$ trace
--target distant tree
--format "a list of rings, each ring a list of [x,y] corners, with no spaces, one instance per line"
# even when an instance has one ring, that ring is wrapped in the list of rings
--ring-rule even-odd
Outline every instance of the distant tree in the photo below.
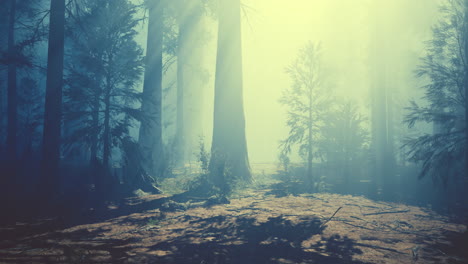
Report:
[[[370,22],[369,62],[370,86],[370,113],[371,135],[371,167],[372,183],[373,187],[370,194],[374,198],[392,199],[396,190],[396,162],[394,150],[395,140],[395,126],[394,117],[395,105],[393,101],[395,96],[396,80],[396,73],[391,71],[398,66],[393,64],[391,51],[396,51],[393,43],[388,37],[389,32],[395,32],[391,29],[392,24],[387,22],[399,16],[390,12],[396,5],[395,1],[390,1],[380,2],[374,1],[372,4],[373,15]]]
[[[433,123],[436,129],[431,133],[418,135],[408,139],[405,144],[410,160],[422,164],[422,170],[419,177],[430,176],[435,180],[440,180],[445,183],[450,179],[462,174],[466,171],[464,156],[467,151],[467,112],[468,63],[468,25],[467,0],[451,0],[441,10],[443,16],[433,29],[433,38],[428,43],[426,54],[421,60],[421,64],[417,72],[417,76],[429,80],[428,84],[423,87],[425,94],[424,98],[425,103],[421,105],[414,101],[411,102],[405,122],[410,128],[419,122]]]
[[[23,158],[30,159],[34,148],[40,145],[41,133],[40,129],[43,122],[43,92],[35,79],[29,77],[25,77],[20,80],[18,88],[18,114],[19,120],[18,125],[19,131],[18,135],[21,140],[22,147]]]
[[[203,90],[207,81],[207,71],[203,67],[203,50],[209,36],[204,25],[204,18],[210,10],[208,10],[208,2],[213,2],[214,0],[174,0],[165,2],[164,23],[164,45],[163,50],[165,54],[165,68],[176,63],[176,81],[168,87],[164,89],[164,93],[169,92],[172,86],[176,88],[176,104],[168,100],[164,102],[163,111],[168,123],[174,124],[175,131],[173,140],[170,146],[170,153],[166,153],[170,158],[174,165],[181,165],[190,159],[195,148],[196,140],[200,133],[200,123],[201,121],[200,110],[203,103]],[[167,107],[176,112],[175,115],[168,114]]]
[[[330,106],[330,96],[325,90],[322,82],[324,77],[322,68],[321,53],[320,45],[309,42],[304,48],[300,50],[298,57],[294,63],[287,68],[287,72],[290,76],[292,80],[292,86],[284,90],[280,102],[287,107],[288,111],[287,124],[290,129],[288,137],[280,143],[280,150],[286,154],[289,154],[294,146],[299,147],[299,155],[307,161],[307,174],[306,179],[310,190],[314,191],[314,179],[312,169],[314,154],[318,149],[317,140],[320,136],[320,130],[324,124],[326,114]],[[316,146],[314,151],[314,145]]]
[[[7,134],[8,139],[7,143],[10,152],[8,158],[14,158],[12,151],[16,151],[16,145],[18,130],[18,92],[17,81],[24,73],[31,74],[37,60],[38,54],[38,50],[35,44],[42,41],[46,38],[45,19],[49,14],[48,10],[44,10],[43,4],[44,0],[30,0],[14,1],[9,0],[4,1],[5,7],[0,10],[0,71],[6,70],[7,76],[0,76],[0,83],[8,86],[0,91],[0,125],[3,130],[4,120],[9,120],[8,129],[8,133],[2,133],[2,137]],[[9,104],[8,111],[9,118],[4,118],[4,103]],[[5,101],[4,99],[6,95],[11,96]],[[1,140],[0,144],[4,144]]]
[[[176,22],[178,26],[177,45],[177,110],[175,144],[174,148],[176,161],[182,164],[186,161],[186,133],[186,125],[187,121],[186,118],[187,112],[185,108],[189,105],[184,101],[191,88],[193,89],[193,85],[190,85],[188,77],[190,72],[190,66],[191,58],[193,55],[191,51],[196,43],[194,43],[194,38],[193,34],[197,33],[196,26],[204,11],[203,8],[202,1],[198,0],[180,0],[176,1],[173,1],[172,12],[174,14]]]
[[[135,18],[136,7],[127,0],[106,0],[104,1],[88,1],[78,19],[73,21],[75,29],[71,35],[73,49],[68,70],[66,96],[66,119],[71,125],[67,141],[71,147],[80,147],[84,145],[90,148],[92,160],[97,161],[99,155],[104,172],[95,171],[96,177],[95,181],[98,191],[106,191],[106,184],[114,181],[109,174],[114,149],[122,151],[122,146],[132,140],[129,129],[142,119],[140,112],[137,108],[142,95],[135,89],[143,70],[143,61],[142,50],[135,40],[137,33],[134,28],[140,22]],[[84,143],[76,145],[76,141]]]
[[[213,136],[210,163],[209,167],[213,182],[222,190],[228,191],[229,185],[234,179],[239,179],[245,182],[251,182],[251,177],[245,132],[245,122],[243,102],[242,54],[241,35],[241,13],[240,0],[220,0],[219,5],[219,16],[217,56],[215,83],[214,118],[213,127]]]
[[[318,155],[326,161],[329,167],[339,171],[340,176],[343,176],[345,187],[350,183],[350,176],[356,174],[356,170],[357,166],[361,166],[365,159],[369,145],[369,133],[365,126],[367,121],[359,111],[358,105],[354,102],[350,100],[345,100],[336,104],[329,112],[324,114],[326,122],[321,128],[321,136],[317,143],[319,151]]]
[[[26,138],[23,129],[23,125],[31,120],[22,120],[25,116],[21,97],[24,91],[23,81],[26,77],[30,79],[40,76],[41,72],[37,70],[37,63],[41,58],[40,54],[41,48],[36,44],[46,39],[45,20],[49,13],[43,5],[44,1],[24,0],[20,1],[14,0],[2,1],[2,7],[0,11],[0,74],[0,156],[3,173],[0,180],[1,192],[13,198],[22,187],[18,180],[22,169],[18,165],[18,157],[23,149]],[[38,103],[42,102],[40,97],[32,97]],[[37,112],[37,115],[42,115],[42,112]]]

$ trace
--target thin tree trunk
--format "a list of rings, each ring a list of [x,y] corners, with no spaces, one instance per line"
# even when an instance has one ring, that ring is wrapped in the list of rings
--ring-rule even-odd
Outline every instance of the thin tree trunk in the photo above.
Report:
[[[213,131],[212,152],[210,163],[210,171],[215,183],[222,186],[230,182],[225,176],[241,179],[246,182],[252,181],[250,170],[245,131],[245,121],[243,105],[242,51],[241,38],[240,0],[220,0],[220,8],[218,32],[218,45],[216,69]],[[224,175],[227,171],[231,175]]]
[[[0,156],[3,158],[4,153],[6,145],[6,131],[2,131],[6,126],[5,121],[7,121],[5,109],[6,103],[5,99],[7,95],[7,78],[8,72],[2,70],[0,73],[0,133]],[[0,10],[0,49],[4,50],[8,50],[8,34],[9,26],[8,28],[9,18],[9,8],[5,8]]]
[[[64,51],[64,36],[65,14],[65,0],[51,0],[48,51],[48,61],[47,72],[46,91],[44,121],[43,142],[42,182],[47,187],[42,191],[46,191],[46,195],[50,196],[58,192],[59,186],[59,172],[60,150],[61,128],[61,111],[62,97],[63,75]]]
[[[7,110],[8,114],[7,137],[7,159],[12,166],[16,160],[17,144],[17,68],[16,64],[15,35],[15,28],[16,4],[16,0],[10,0],[10,9],[8,31],[8,52],[10,57],[15,59],[9,61],[8,70],[8,79]]]
[[[464,172],[465,178],[465,183],[468,184],[468,0],[465,0],[465,30],[464,34],[465,40],[464,45],[465,45],[464,49],[465,73],[464,85],[465,91],[465,168],[465,174]]]
[[[385,133],[386,137],[384,153],[385,157],[383,170],[384,176],[384,185],[383,194],[386,199],[391,199],[394,195],[397,189],[396,174],[396,164],[394,148],[394,135],[393,112],[393,102],[391,94],[390,86],[391,80],[388,76],[388,69],[384,69],[386,70],[385,83],[386,87],[385,92],[385,103],[386,129]]]
[[[344,138],[343,143],[344,141],[343,152],[343,157],[344,161],[343,172],[345,186],[345,190],[350,187],[349,186],[350,160],[350,154],[349,147],[351,143],[351,140],[348,133],[344,130],[342,134]],[[345,127],[349,129],[348,131],[351,131],[351,119],[344,120],[346,123]]]
[[[394,180],[393,175],[389,170],[390,166],[389,139],[388,101],[386,96],[389,92],[388,77],[388,59],[385,52],[389,47],[386,47],[385,37],[382,33],[383,21],[384,14],[381,8],[379,13],[375,14],[371,39],[371,53],[370,57],[371,73],[371,94],[372,104],[371,108],[372,122],[372,146],[374,157],[374,167],[372,173],[373,183],[376,189],[371,195],[376,198],[383,195],[388,198],[391,190],[390,186]]]
[[[312,192],[315,191],[314,184],[313,174],[312,172],[313,152],[312,145],[313,141],[312,128],[313,130],[312,117],[312,111],[313,113],[312,104],[313,99],[312,96],[312,87],[310,87],[309,94],[309,110],[308,117],[309,121],[308,130],[308,144],[307,171],[307,175],[308,183],[309,187]]]
[[[92,127],[94,131],[93,130],[91,141],[91,149],[90,162],[93,163],[97,161],[98,138],[99,132],[99,117],[100,103],[101,97],[100,99],[101,93],[98,91],[101,89],[100,84],[100,76],[96,77],[96,90],[94,94],[92,110],[93,111],[92,116]]]
[[[103,166],[106,172],[108,172],[110,168],[109,166],[109,162],[111,154],[111,142],[110,119],[110,106],[111,88],[110,79],[108,75],[106,82],[106,89],[104,97],[104,103],[105,107],[104,112],[104,121],[103,126],[104,124],[103,139]]]
[[[162,1],[152,1],[149,7],[148,28],[145,76],[144,76],[143,99],[141,109],[145,118],[141,123],[139,134],[139,143],[142,154],[142,164],[144,169],[157,177],[161,176],[164,172],[164,158],[162,136],[162,60],[163,34]]]

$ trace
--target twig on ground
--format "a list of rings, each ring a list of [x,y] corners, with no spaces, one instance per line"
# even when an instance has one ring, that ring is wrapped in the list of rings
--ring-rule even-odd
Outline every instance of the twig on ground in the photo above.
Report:
[[[320,225],[320,229],[324,226],[330,221],[331,221],[333,217],[337,214],[340,209],[342,209],[342,207],[339,207],[333,214],[332,216],[323,223]]]

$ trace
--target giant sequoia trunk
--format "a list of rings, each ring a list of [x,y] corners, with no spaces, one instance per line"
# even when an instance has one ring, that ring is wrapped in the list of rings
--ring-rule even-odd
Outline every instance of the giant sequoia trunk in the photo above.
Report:
[[[6,143],[7,147],[7,158],[10,164],[8,165],[12,165],[16,159],[17,139],[17,72],[17,68],[15,60],[10,60],[8,67],[8,73],[7,106],[7,113],[8,118],[7,133],[7,139]],[[13,59],[16,55],[15,44],[15,27],[16,5],[16,0],[10,0],[9,24],[8,27],[8,56]]]
[[[213,134],[212,147],[212,151],[210,163],[210,170],[214,183],[219,186],[225,186],[233,178],[237,178],[246,181],[251,181],[251,176],[247,148],[245,132],[245,121],[243,105],[243,91],[242,66],[240,0],[220,0],[219,26],[218,33],[218,45],[216,69]]]
[[[162,175],[164,171],[163,146],[162,137],[162,58],[163,36],[163,20],[162,16],[163,12],[162,8],[161,1],[152,1],[149,7],[148,29],[145,74],[144,78],[143,99],[141,108],[142,112],[145,117],[142,121],[139,133],[139,143],[142,154],[142,160],[143,168],[148,172],[158,177]]]
[[[60,150],[61,128],[61,109],[62,97],[63,75],[64,53],[64,36],[65,14],[65,0],[51,0],[49,40],[48,45],[48,57],[46,91],[44,120],[43,143],[42,183],[44,187],[43,190],[49,196],[57,192],[59,187],[59,170]]]

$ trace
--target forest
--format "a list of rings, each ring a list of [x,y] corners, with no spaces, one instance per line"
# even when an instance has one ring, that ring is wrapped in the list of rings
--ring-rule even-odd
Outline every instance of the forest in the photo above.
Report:
[[[468,263],[468,0],[200,0],[0,0],[0,263],[192,263],[196,264],[325,263],[396,263]]]

